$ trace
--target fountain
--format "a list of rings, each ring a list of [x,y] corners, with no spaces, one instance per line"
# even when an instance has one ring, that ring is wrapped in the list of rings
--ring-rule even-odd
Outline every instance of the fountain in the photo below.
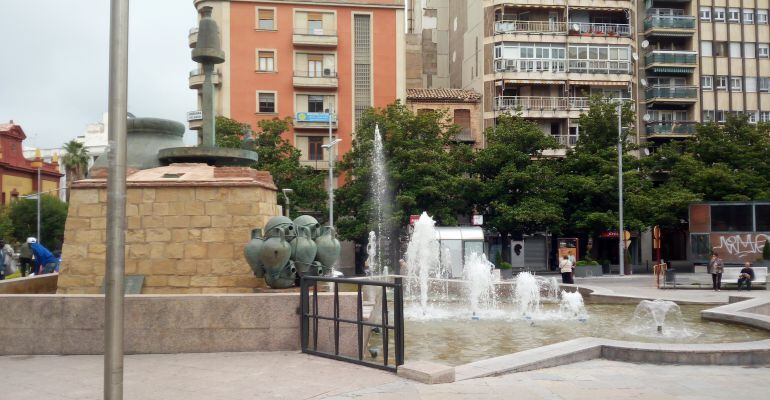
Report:
[[[376,227],[376,235],[370,234],[370,239],[375,238],[375,248],[379,251],[371,254],[375,254],[375,262],[369,264],[370,271],[374,275],[386,275],[387,264],[383,258],[385,254],[383,242],[387,243],[388,237],[388,225],[390,217],[390,204],[388,184],[388,176],[384,152],[384,148],[381,134],[378,125],[376,125],[374,135],[372,157],[372,165],[373,173],[371,181],[371,189],[372,199],[376,207],[376,213],[375,217]]]
[[[686,338],[694,335],[684,325],[682,319],[682,313],[680,308],[675,302],[657,299],[653,301],[647,300],[642,300],[636,307],[629,329],[632,334],[643,336],[664,336],[678,338]]]
[[[429,277],[433,274],[434,278],[439,267],[439,253],[440,251],[435,228],[435,221],[424,211],[418,220],[414,225],[414,230],[411,238],[408,244],[406,255],[407,275],[409,283],[407,290],[407,296],[413,295],[415,282],[419,283],[419,295],[420,303],[423,313],[426,312],[428,303]]]
[[[496,300],[496,296],[492,272],[493,264],[488,261],[484,254],[472,253],[466,257],[463,273],[464,278],[467,282],[467,297],[469,301],[472,314],[474,319],[479,319],[480,304],[485,309],[495,308]]]
[[[376,275],[379,271],[379,266],[377,252],[377,237],[375,231],[370,231],[368,236],[368,240],[366,248],[367,253],[367,257],[366,264],[368,271],[365,272],[369,275]]]

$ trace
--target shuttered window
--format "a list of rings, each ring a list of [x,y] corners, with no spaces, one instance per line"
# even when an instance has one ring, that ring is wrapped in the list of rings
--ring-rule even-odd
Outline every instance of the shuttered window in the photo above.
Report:
[[[257,24],[258,29],[269,30],[275,30],[275,17],[273,9],[257,9],[258,21],[258,26]]]
[[[274,52],[270,51],[258,51],[258,71],[275,71],[275,57]]]
[[[263,92],[258,94],[258,112],[265,113],[274,113],[276,109],[275,100],[275,93],[269,93]]]

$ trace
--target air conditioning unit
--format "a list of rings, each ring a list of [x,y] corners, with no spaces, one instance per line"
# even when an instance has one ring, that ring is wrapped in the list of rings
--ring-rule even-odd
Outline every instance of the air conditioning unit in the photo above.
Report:
[[[332,74],[332,70],[330,68],[326,68],[324,69],[323,70],[323,76],[326,77],[330,77],[334,74]]]

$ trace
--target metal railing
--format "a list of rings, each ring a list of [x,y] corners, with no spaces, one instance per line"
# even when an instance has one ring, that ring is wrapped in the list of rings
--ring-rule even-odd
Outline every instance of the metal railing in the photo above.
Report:
[[[582,73],[618,74],[631,74],[631,66],[629,61],[592,60],[569,60],[569,72]]]
[[[475,138],[473,136],[471,128],[463,128],[452,138],[456,141],[461,142],[475,142]]]
[[[325,170],[329,168],[329,161],[320,159],[321,160],[300,159],[300,165],[303,166],[307,166],[313,168],[317,170]]]
[[[657,63],[672,64],[696,65],[697,59],[697,53],[690,51],[661,51],[657,50],[649,53],[645,56],[645,61],[646,65]]]
[[[294,77],[319,78],[337,78],[337,72],[329,68],[325,68],[321,71],[309,70],[311,71],[305,70],[294,70]]]
[[[576,135],[552,135],[553,138],[556,139],[558,143],[562,146],[568,147],[572,147],[576,146],[578,140],[578,136]]]
[[[563,34],[567,33],[567,24],[562,21],[530,21],[508,20],[495,21],[495,33],[535,33],[552,34],[556,33]]]
[[[569,25],[570,34],[580,35],[601,36],[610,36],[631,37],[631,29],[630,24],[597,23],[575,22],[570,22]]]
[[[336,30],[320,28],[294,28],[294,34],[299,35],[322,36],[337,36],[337,32]]]
[[[650,15],[645,18],[644,23],[644,29],[647,30],[654,28],[677,29],[695,29],[695,16],[674,16]]]
[[[697,96],[697,86],[662,86],[656,86],[648,87],[645,91],[646,99],[660,98],[681,99],[695,99]]]
[[[497,96],[494,104],[495,110],[513,110],[520,109],[524,111],[531,110],[540,110],[544,111],[548,110],[557,111],[580,110],[584,110],[589,108],[590,99],[587,97],[562,97],[540,96]]]
[[[404,361],[404,329],[403,306],[403,280],[399,277],[394,278],[394,282],[379,281],[364,279],[337,278],[313,276],[302,276],[300,284],[300,321],[301,351],[305,353],[337,360],[345,361],[395,372],[398,366],[402,365]],[[381,319],[380,323],[369,322],[364,319],[363,286],[381,288]],[[382,364],[365,360],[364,355],[365,348],[364,337],[364,329],[378,328],[382,337]],[[357,293],[356,304],[356,319],[351,319],[340,317],[339,294],[339,284],[354,285]],[[340,323],[356,325],[357,331],[357,357],[350,357],[341,355],[340,342]],[[333,301],[332,316],[325,316],[319,315],[318,297],[318,282],[333,283]],[[318,342],[319,330],[318,325],[319,321],[330,321],[333,325],[333,352],[329,353],[319,350]],[[389,323],[388,300],[388,288],[393,288],[393,322]],[[394,332],[394,364],[389,364],[390,331]],[[312,302],[310,292],[313,287]]]
[[[696,121],[652,121],[646,123],[646,133],[649,135],[672,135],[695,134]]]
[[[650,16],[658,15],[661,16],[681,16],[685,15],[685,9],[662,8],[651,8],[647,10],[647,15]]]
[[[495,70],[498,72],[566,72],[566,60],[562,59],[497,59],[495,62]]]
[[[190,69],[189,76],[191,77],[203,75],[205,74],[201,68],[196,68],[191,70]],[[220,74],[220,70],[219,69],[215,69],[212,75],[218,75]]]

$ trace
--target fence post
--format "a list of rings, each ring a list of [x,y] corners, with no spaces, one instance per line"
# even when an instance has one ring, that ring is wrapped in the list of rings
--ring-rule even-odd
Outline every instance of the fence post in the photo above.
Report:
[[[396,285],[394,289],[394,316],[395,338],[396,366],[398,367],[404,363],[404,328],[403,305],[403,278],[397,276],[394,281]]]

